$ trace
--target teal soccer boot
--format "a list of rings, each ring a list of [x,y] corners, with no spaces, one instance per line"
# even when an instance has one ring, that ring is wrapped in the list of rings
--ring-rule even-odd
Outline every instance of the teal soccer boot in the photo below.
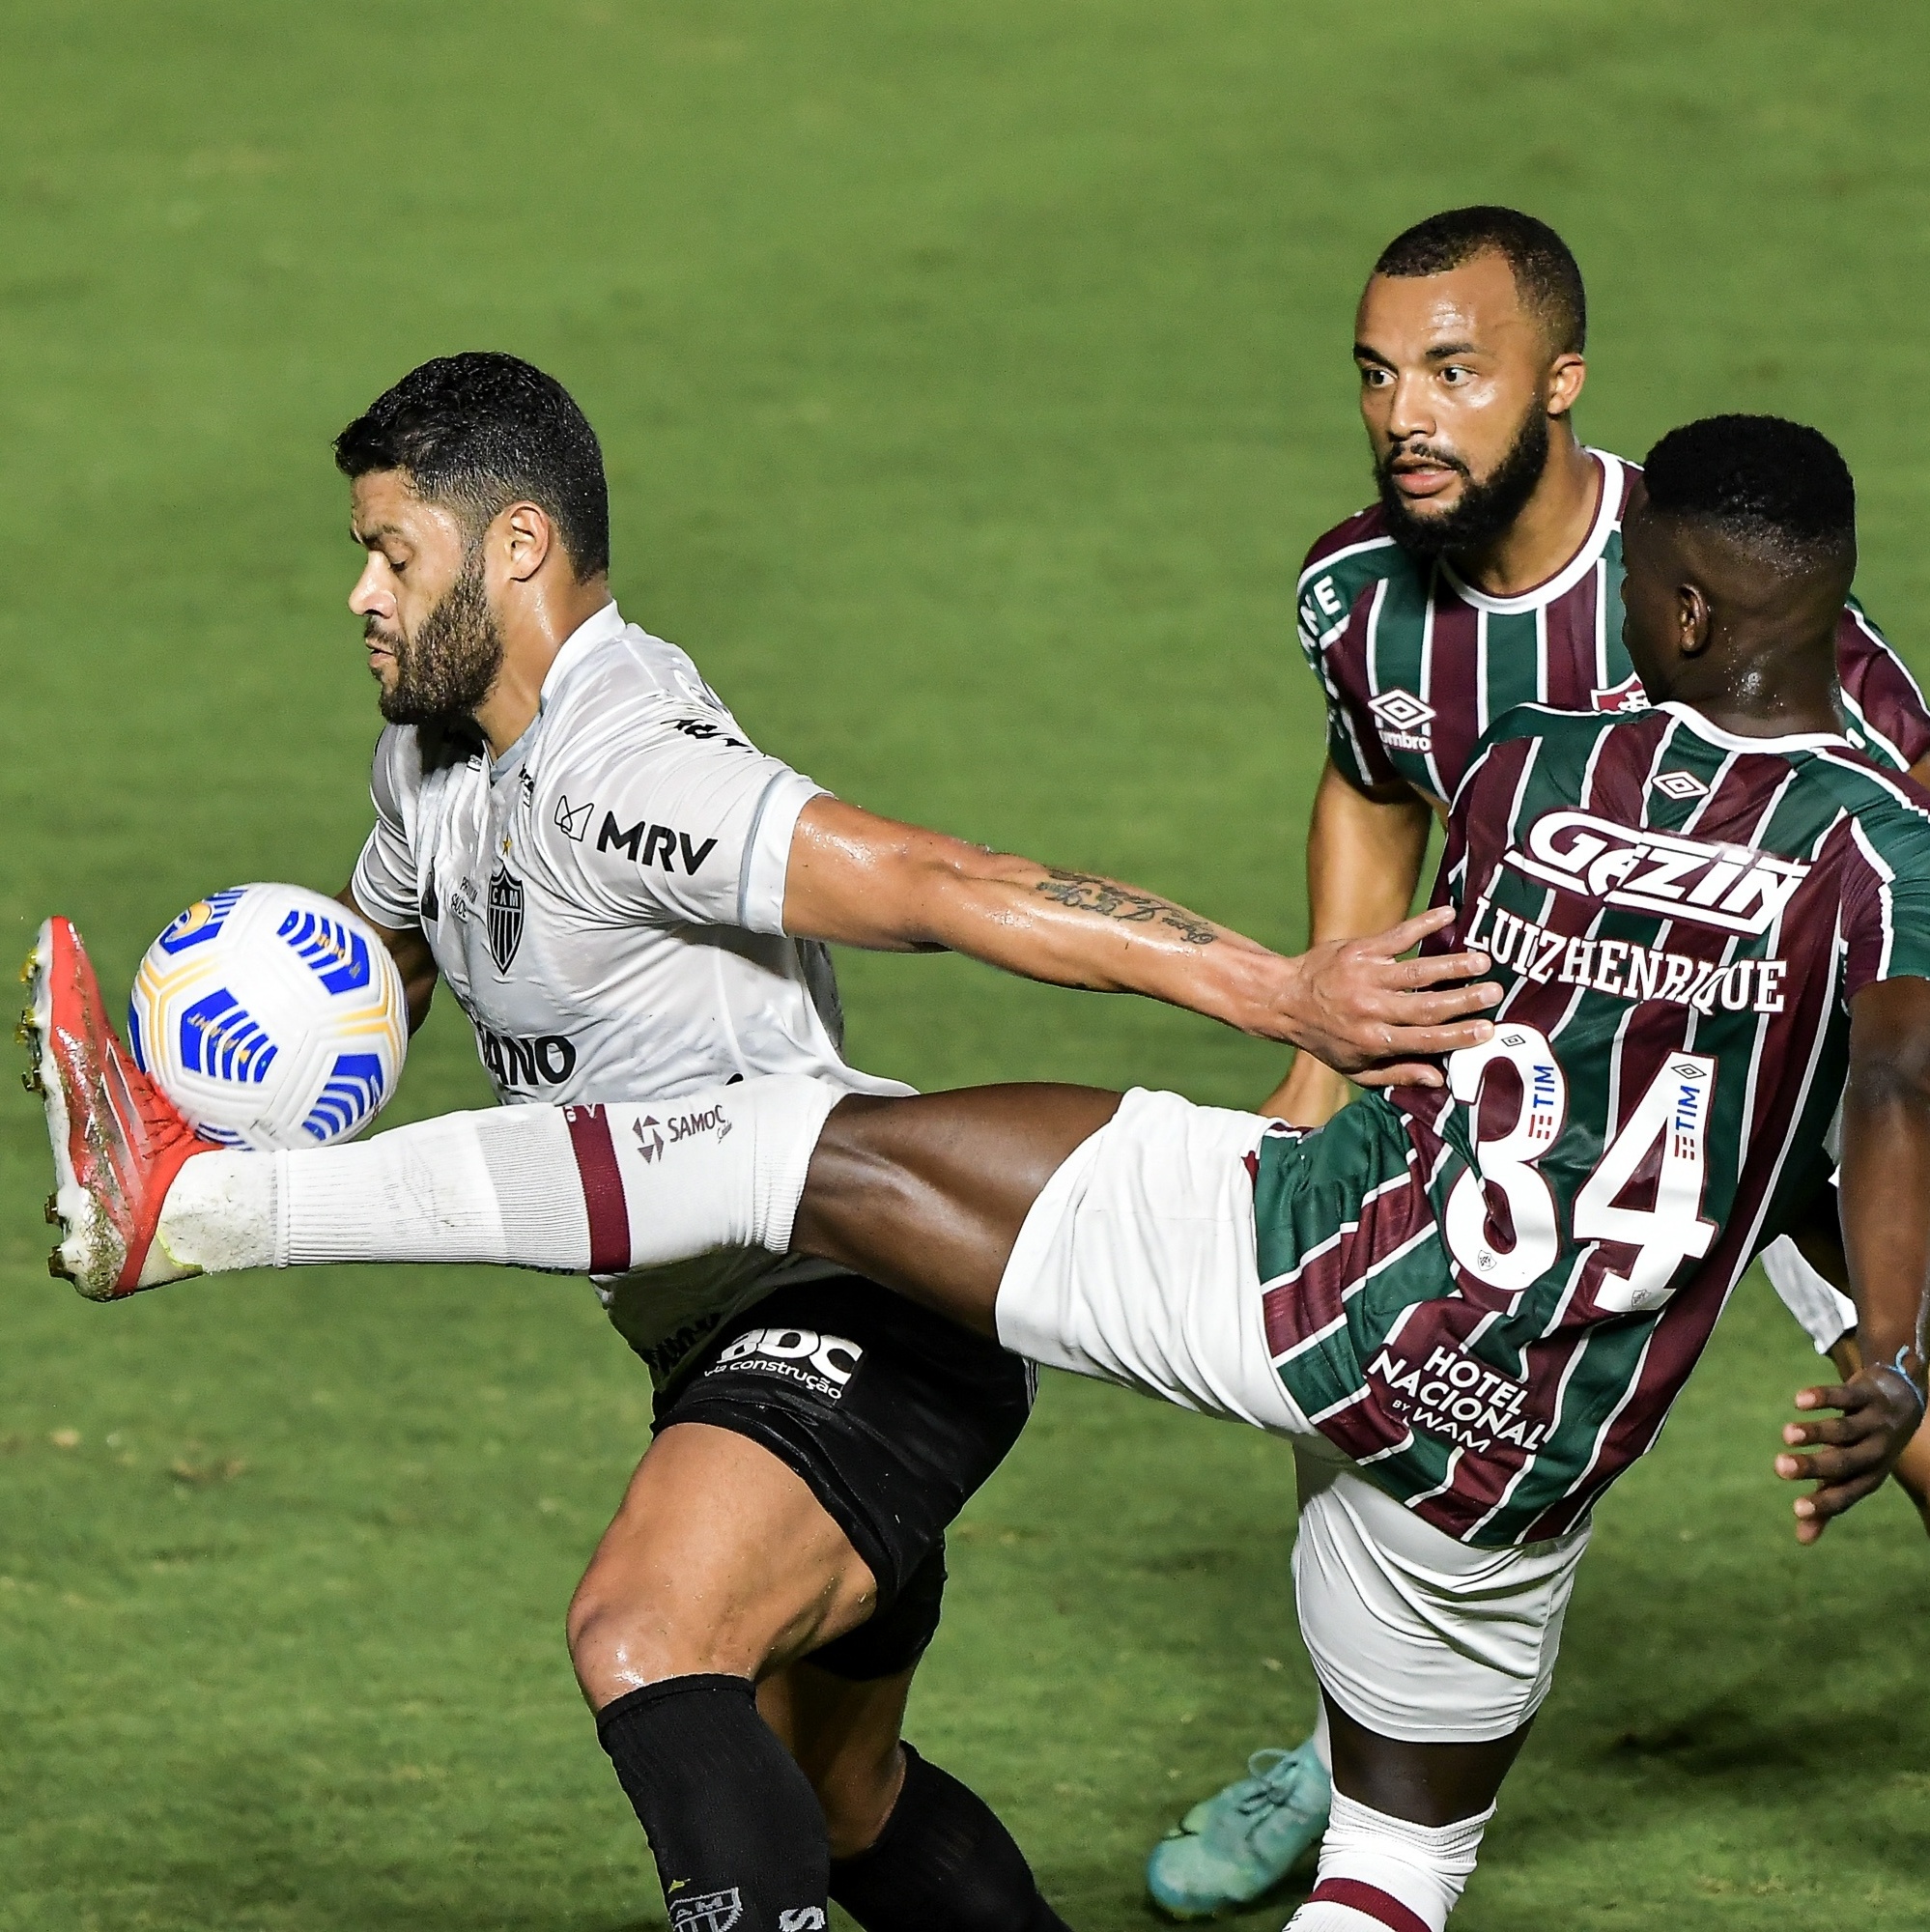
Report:
[[[1309,1739],[1293,1749],[1263,1749],[1249,1758],[1248,1776],[1190,1808],[1178,1824],[1152,1851],[1147,1866],[1147,1887],[1153,1903],[1173,1918],[1199,1919],[1252,1903],[1280,1882],[1308,1848],[1318,1843],[1327,1826],[1332,1787]]]

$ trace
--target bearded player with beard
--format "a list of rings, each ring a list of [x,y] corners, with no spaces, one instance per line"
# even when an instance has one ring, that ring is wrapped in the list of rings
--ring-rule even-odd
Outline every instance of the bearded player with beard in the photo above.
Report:
[[[1311,938],[1322,942],[1380,930],[1411,904],[1433,822],[1444,820],[1479,737],[1515,704],[1531,701],[1577,711],[1632,712],[1648,703],[1622,641],[1622,519],[1641,473],[1634,464],[1578,441],[1572,419],[1585,378],[1586,296],[1576,260],[1552,228],[1513,209],[1479,206],[1437,213],[1398,236],[1377,259],[1356,312],[1354,353],[1378,499],[1314,543],[1298,582],[1298,640],[1326,696],[1327,755],[1312,812],[1307,856]],[[1327,1818],[1330,1761],[1323,1728],[1294,1748],[1255,1752],[1246,1776],[1192,1808],[1149,1856],[1147,1884],[1155,1902],[1175,1917],[1202,1917],[1260,1897],[1319,1838]],[[1836,624],[1841,704],[1852,744],[1880,764],[1930,781],[1930,710],[1910,673],[1852,597]],[[1860,1365],[1832,1192],[1828,1189],[1807,1222],[1762,1257],[1772,1281],[1817,1349],[1847,1378]],[[1320,1126],[1348,1101],[1348,1079],[1304,1051],[1262,1111],[1305,1127]],[[1930,1429],[1898,1463],[1896,1479],[1930,1521]]]
[[[1398,1077],[1440,1080],[1415,1058],[1480,1042],[1494,985],[1421,991],[1486,959],[1400,960],[1445,914],[1408,923],[1383,939],[1288,961],[1149,893],[997,853],[864,812],[759,750],[681,650],[623,619],[610,594],[608,485],[595,433],[559,384],[514,356],[439,357],[407,375],[336,440],[364,566],[353,591],[387,724],[373,763],[374,825],[344,898],[383,931],[420,1024],[439,978],[465,1009],[497,1096],[491,1154],[455,1153],[452,1174],[492,1178],[502,1206],[476,1218],[421,1163],[403,1162],[393,1191],[425,1209],[425,1259],[459,1259],[525,1222],[556,1234],[657,1383],[656,1434],[571,1604],[570,1654],[606,1747],[654,1850],[674,1932],[823,1932],[827,1892],[870,1932],[1049,1932],[1060,1925],[1014,1841],[982,1800],[899,1741],[909,1681],[940,1617],[946,1526],[1016,1439],[1031,1406],[1032,1372],[1015,1354],[870,1290],[843,1269],[743,1247],[667,1267],[629,1268],[619,1170],[731,1132],[725,1109],[678,1096],[781,1074],[805,1094],[904,1094],[847,1065],[827,941],[894,951],[954,950],[1043,981],[1152,996]],[[82,1110],[131,1095],[124,1153],[160,1118],[144,1078],[122,1063],[71,928],[50,922],[39,958],[52,1054],[91,1038],[115,1069],[71,1091]],[[146,1285],[128,1162],[102,1155],[104,1216],[57,1198],[49,1212],[77,1214],[58,1265],[99,1298]],[[591,1194],[558,1195],[525,1145],[555,1108],[565,1103]],[[90,1167],[112,1138],[75,1114],[77,1158]],[[182,1255],[194,1237],[149,1222],[156,1250]],[[659,1095],[613,1139],[610,1106]],[[320,1260],[332,1246],[299,1235],[285,1257]]]

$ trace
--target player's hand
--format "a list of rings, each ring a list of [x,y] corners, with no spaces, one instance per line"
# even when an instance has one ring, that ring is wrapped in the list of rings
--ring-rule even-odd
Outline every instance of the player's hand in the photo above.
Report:
[[[1330,1066],[1370,1087],[1442,1085],[1444,1076],[1433,1058],[1485,1043],[1493,1034],[1492,1022],[1474,1016],[1500,1002],[1503,988],[1492,982],[1464,983],[1490,969],[1486,952],[1468,952],[1405,959],[1401,955],[1454,921],[1453,909],[1440,906],[1376,936],[1319,944],[1294,962],[1301,973],[1287,1036]]]
[[[1881,1486],[1923,1420],[1923,1408],[1901,1375],[1887,1368],[1874,1371],[1864,1368],[1845,1383],[1808,1387],[1797,1393],[1794,1406],[1804,1410],[1833,1409],[1841,1412],[1831,1419],[1784,1425],[1781,1437],[1792,1448],[1809,1448],[1809,1455],[1780,1454],[1774,1460],[1775,1474],[1788,1481],[1818,1481],[1819,1487],[1794,1503],[1799,1544],[1813,1544],[1822,1536],[1830,1521]]]

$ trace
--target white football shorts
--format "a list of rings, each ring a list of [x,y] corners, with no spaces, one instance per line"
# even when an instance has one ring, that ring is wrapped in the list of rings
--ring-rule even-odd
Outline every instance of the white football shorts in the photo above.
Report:
[[[1256,1253],[1252,1183],[1244,1162],[1271,1123],[1255,1115],[1197,1106],[1173,1094],[1133,1090],[1111,1122],[1067,1157],[1029,1211],[1002,1280],[996,1310],[1000,1342],[1030,1359],[1293,1438],[1302,1502],[1294,1569],[1301,1630],[1322,1687],[1348,1715],[1377,1733],[1414,1743],[1486,1742],[1508,1734],[1529,1719],[1547,1694],[1586,1525],[1551,1542],[1502,1549],[1482,1549],[1448,1537],[1386,1495],[1307,1422],[1272,1367],[1263,1322]]]
[[[1818,1355],[1827,1355],[1836,1343],[1855,1330],[1859,1322],[1855,1303],[1811,1266],[1789,1236],[1782,1236],[1761,1254],[1760,1263],[1780,1299],[1810,1337]]]

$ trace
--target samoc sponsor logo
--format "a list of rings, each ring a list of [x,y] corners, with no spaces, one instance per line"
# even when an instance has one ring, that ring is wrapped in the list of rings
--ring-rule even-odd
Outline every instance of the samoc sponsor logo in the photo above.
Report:
[[[857,1371],[865,1350],[848,1339],[797,1326],[775,1326],[749,1329],[725,1345],[706,1377],[744,1372],[760,1373],[791,1380],[836,1402]]]
[[[640,1158],[647,1164],[655,1161],[667,1149],[697,1135],[713,1134],[719,1143],[732,1131],[732,1123],[723,1104],[714,1103],[708,1107],[660,1119],[647,1113],[633,1122],[632,1126]]]
[[[1782,915],[1809,869],[1807,865],[1735,845],[1708,842],[1677,835],[1621,825],[1580,810],[1558,810],[1538,818],[1519,846],[1505,852],[1501,863],[1534,879],[1612,906],[1689,922],[1746,936],[1760,936]]]

